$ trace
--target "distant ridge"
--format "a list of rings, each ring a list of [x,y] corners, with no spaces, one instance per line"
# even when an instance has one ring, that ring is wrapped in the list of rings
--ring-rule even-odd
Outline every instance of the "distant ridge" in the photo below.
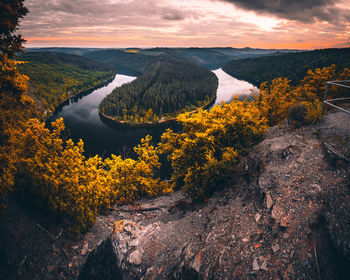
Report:
[[[346,67],[350,67],[350,48],[334,48],[330,49],[320,49],[316,50],[281,54],[272,56],[267,56],[256,58],[250,58],[234,60],[223,66],[223,70],[230,75],[236,78],[245,80],[257,86],[266,81],[270,81],[278,77],[285,77],[291,80],[293,84],[297,84],[306,74],[307,70],[326,67],[335,64],[338,70]]]

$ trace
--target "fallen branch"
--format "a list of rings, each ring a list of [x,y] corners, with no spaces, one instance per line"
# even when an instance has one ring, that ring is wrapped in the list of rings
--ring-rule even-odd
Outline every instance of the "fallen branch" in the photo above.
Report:
[[[52,238],[52,234],[47,230],[38,224],[35,225],[39,228],[40,228],[40,229],[48,234],[50,238]]]
[[[68,254],[64,248],[62,248],[62,251],[67,258],[68,259],[70,259],[68,255]]]
[[[63,229],[61,229],[60,233],[55,237],[55,241],[56,240],[62,235],[63,231]]]
[[[27,258],[25,255],[24,258],[19,264],[18,267],[21,268],[21,267],[25,262]]]
[[[57,240],[62,234],[63,233],[63,229],[61,229],[61,230],[57,236],[55,236],[47,230],[40,225],[41,224],[36,224],[36,226],[46,233],[47,233],[49,237],[53,240]]]
[[[335,150],[329,143],[323,142],[323,146],[324,150],[328,156],[332,161],[341,160],[342,160],[348,163],[350,160],[344,155],[340,152]]]
[[[159,210],[166,207],[167,206],[160,206],[158,207],[142,208],[129,209],[125,209],[119,208],[109,207],[108,209],[115,211],[126,212],[130,213],[131,211],[131,213],[136,212],[147,212]]]
[[[319,279],[320,277],[320,271],[318,261],[317,251],[316,248],[316,243],[314,246],[314,252],[316,263],[318,274]]]

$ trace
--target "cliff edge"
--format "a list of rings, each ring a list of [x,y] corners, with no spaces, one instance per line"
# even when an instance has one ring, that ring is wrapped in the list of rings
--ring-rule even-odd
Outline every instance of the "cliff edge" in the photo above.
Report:
[[[79,279],[225,279],[344,279],[350,272],[350,182],[349,178],[350,132],[350,116],[340,112],[329,113],[319,124],[292,130],[286,123],[270,129],[264,141],[254,147],[250,154],[241,160],[235,174],[231,174],[229,183],[203,204],[194,204],[180,192],[165,197],[141,200],[136,207],[124,206],[113,212],[116,223],[113,233],[101,245],[91,252],[80,273]]]

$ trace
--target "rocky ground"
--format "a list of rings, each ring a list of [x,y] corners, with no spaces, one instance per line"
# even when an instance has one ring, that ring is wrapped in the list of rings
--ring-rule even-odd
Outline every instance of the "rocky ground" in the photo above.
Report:
[[[230,182],[210,199],[201,204],[194,204],[180,192],[153,199],[142,199],[135,204],[119,207],[107,216],[100,216],[91,231],[76,240],[69,238],[57,223],[52,223],[25,210],[12,200],[9,206],[9,214],[3,218],[0,224],[1,247],[0,256],[0,279],[77,279],[80,270],[79,279],[290,279],[346,279],[350,273],[350,161],[350,116],[340,112],[329,113],[319,124],[292,130],[285,124],[270,129],[264,141],[257,145],[247,157],[242,159]]]

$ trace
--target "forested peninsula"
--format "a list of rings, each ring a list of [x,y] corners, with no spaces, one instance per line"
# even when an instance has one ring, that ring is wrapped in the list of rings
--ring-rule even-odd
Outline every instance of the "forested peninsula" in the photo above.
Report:
[[[191,111],[208,104],[216,97],[216,92],[218,84],[218,80],[214,73],[198,65],[191,63],[163,56],[160,56],[158,61],[149,67],[137,80],[116,89],[101,102],[99,109],[101,114],[122,123],[137,124],[148,122],[156,123],[170,118],[174,118],[180,113]]]

